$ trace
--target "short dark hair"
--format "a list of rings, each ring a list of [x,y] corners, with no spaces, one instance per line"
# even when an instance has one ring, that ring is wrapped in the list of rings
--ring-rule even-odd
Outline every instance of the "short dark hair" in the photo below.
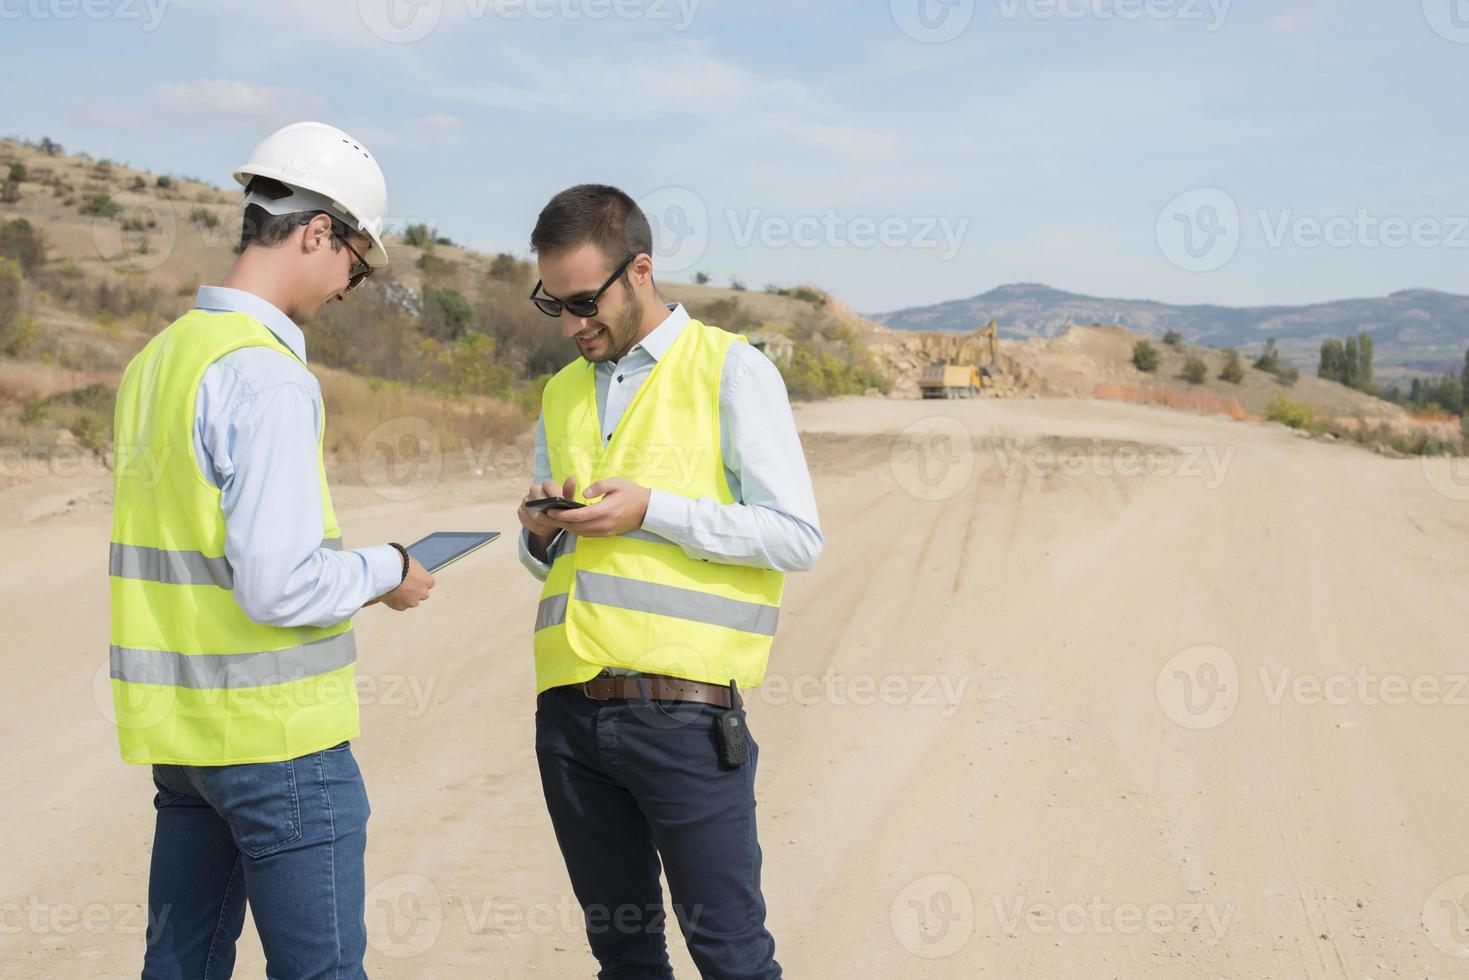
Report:
[[[631,197],[616,187],[598,184],[580,184],[556,194],[541,211],[531,237],[531,251],[542,254],[554,254],[589,243],[599,247],[611,268],[630,255],[642,253],[652,254],[653,245],[651,229],[645,214]]]
[[[240,248],[241,253],[252,244],[273,248],[285,242],[299,226],[306,223],[317,214],[328,214],[336,234],[332,237],[331,246],[334,251],[342,249],[340,240],[350,233],[348,226],[335,216],[325,211],[302,211],[275,216],[257,204],[246,205],[243,213]],[[269,178],[254,177],[246,187],[245,194],[260,193],[272,199],[278,199],[289,196],[292,192],[291,188],[281,182]]]

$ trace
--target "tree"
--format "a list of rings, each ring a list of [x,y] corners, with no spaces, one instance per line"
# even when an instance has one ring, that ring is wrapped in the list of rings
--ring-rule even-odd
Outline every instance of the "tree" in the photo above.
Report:
[[[1190,356],[1185,363],[1183,375],[1191,384],[1200,384],[1205,380],[1207,373],[1207,367],[1204,361],[1196,356]]]
[[[422,318],[422,330],[427,336],[449,341],[458,339],[467,329],[473,315],[473,308],[464,296],[451,287],[425,289]]]
[[[11,221],[0,227],[0,256],[18,262],[25,274],[30,275],[40,268],[46,260],[46,247],[43,235],[25,219],[19,218]]]
[[[1137,369],[1146,373],[1151,373],[1157,370],[1160,360],[1158,351],[1150,342],[1143,340],[1136,343],[1131,361]]]
[[[696,284],[705,285],[709,283],[711,278],[707,272],[695,272],[694,280]]]
[[[1225,349],[1226,357],[1226,363],[1220,374],[1221,379],[1234,384],[1240,383],[1244,377],[1244,368],[1237,350],[1233,348]]]
[[[521,279],[521,263],[511,254],[502,252],[496,255],[491,262],[488,273],[489,278],[498,281],[513,282]]]
[[[0,349],[8,348],[20,332],[25,318],[26,306],[25,280],[19,263],[9,259],[0,258]]]
[[[63,149],[61,145],[53,141],[48,137],[43,137],[39,147],[44,154],[48,156],[55,156],[61,153]]]
[[[403,237],[406,244],[413,247],[427,248],[432,245],[436,236],[436,230],[424,223],[416,223],[405,226]]]
[[[1273,374],[1278,372],[1280,368],[1280,359],[1275,338],[1269,338],[1262,352],[1253,365],[1257,369]]]

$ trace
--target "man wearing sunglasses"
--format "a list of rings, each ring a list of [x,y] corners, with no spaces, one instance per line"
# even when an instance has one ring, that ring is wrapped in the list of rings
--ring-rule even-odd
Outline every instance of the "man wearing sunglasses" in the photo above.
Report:
[[[530,298],[576,346],[579,357],[547,382],[537,428],[534,482],[520,508],[522,561],[544,583],[534,631],[537,680],[536,750],[549,813],[603,978],[669,978],[659,869],[666,875],[677,922],[701,975],[729,980],[769,980],[780,977],[761,889],[754,788],[758,746],[749,738],[740,693],[761,683],[775,630],[785,572],[810,569],[823,546],[811,483],[782,378],[773,364],[741,337],[695,320],[679,305],[666,305],[654,285],[651,227],[633,200],[612,186],[581,185],[560,193],[542,210],[532,237],[541,276]],[[565,497],[585,507],[542,510],[546,497]]]
[[[110,667],[120,747],[125,762],[152,765],[156,826],[150,877],[144,978],[229,977],[248,901],[272,977],[363,977],[366,792],[348,742],[359,734],[352,614],[374,599],[400,612],[426,600],[435,580],[397,544],[345,551],[323,466],[324,410],[319,384],[307,368],[302,324],[388,262],[381,238],[387,188],[373,156],[343,132],[319,123],[297,123],[269,136],[234,175],[245,188],[241,252],[221,285],[200,288],[195,308],[157,335],[128,365],[117,398],[114,524],[109,567],[112,604]]]

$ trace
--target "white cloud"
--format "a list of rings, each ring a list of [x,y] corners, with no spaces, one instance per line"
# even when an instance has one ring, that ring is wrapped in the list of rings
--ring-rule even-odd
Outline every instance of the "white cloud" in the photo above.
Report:
[[[183,120],[236,123],[248,122],[275,125],[297,120],[318,118],[326,114],[327,103],[323,97],[299,90],[264,86],[241,80],[217,79],[182,83],[155,85],[152,95],[160,110]]]

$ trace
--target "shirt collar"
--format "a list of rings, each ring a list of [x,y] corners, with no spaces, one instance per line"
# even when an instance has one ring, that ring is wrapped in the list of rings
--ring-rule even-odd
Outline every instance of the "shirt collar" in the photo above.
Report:
[[[306,360],[305,337],[301,329],[284,313],[268,301],[251,293],[236,289],[217,286],[201,286],[197,292],[195,308],[208,311],[243,313],[258,321],[268,329],[305,364]]]
[[[638,343],[629,350],[629,354],[641,348],[656,362],[667,352],[691,318],[681,303],[676,303],[668,307],[668,314],[663,321]],[[601,362],[610,368],[612,362]]]

